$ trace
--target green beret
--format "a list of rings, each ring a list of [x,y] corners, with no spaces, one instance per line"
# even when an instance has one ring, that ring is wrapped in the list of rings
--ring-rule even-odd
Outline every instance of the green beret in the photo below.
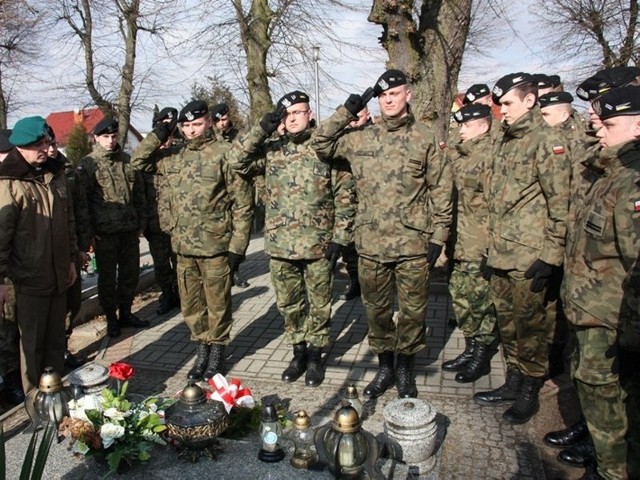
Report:
[[[39,116],[33,116],[20,119],[13,128],[9,139],[10,143],[16,146],[26,146],[37,142],[48,135],[47,130],[47,125],[45,119]]]

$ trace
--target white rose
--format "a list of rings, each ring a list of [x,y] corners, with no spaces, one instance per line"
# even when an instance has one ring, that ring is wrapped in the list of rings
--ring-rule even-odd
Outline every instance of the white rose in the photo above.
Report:
[[[113,444],[115,440],[124,436],[125,432],[125,428],[119,425],[114,424],[110,423],[104,423],[100,429],[100,434],[104,448],[109,448]]]
[[[114,407],[112,407],[105,410],[104,410],[103,414],[104,416],[112,419],[121,421],[123,420],[127,417],[131,415],[131,411],[123,412]]]

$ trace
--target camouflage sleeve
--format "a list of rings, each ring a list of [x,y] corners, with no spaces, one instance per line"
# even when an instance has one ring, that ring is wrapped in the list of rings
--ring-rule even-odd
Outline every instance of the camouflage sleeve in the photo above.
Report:
[[[131,160],[131,164],[135,170],[142,171],[150,173],[154,173],[156,160],[154,153],[156,152],[162,143],[154,132],[150,132],[143,140],[132,154]]]
[[[357,117],[352,116],[344,106],[340,106],[333,115],[321,123],[314,132],[311,139],[311,148],[314,149],[319,159],[326,162],[330,162],[335,157],[350,158],[348,144],[347,140],[349,136],[342,135],[347,125]]]
[[[232,218],[232,234],[228,250],[233,253],[244,255],[248,246],[250,237],[253,214],[253,190],[250,183],[233,169],[229,163],[225,160],[225,180],[231,201],[231,205],[230,209]]]
[[[0,284],[4,283],[4,280],[7,276],[9,260],[11,254],[13,239],[15,235],[18,218],[18,208],[8,186],[8,180],[6,184],[1,186],[0,191]]]
[[[68,182],[71,189],[71,196],[73,204],[73,209],[75,220],[76,233],[79,250],[85,252],[89,250],[91,239],[91,224],[86,190],[80,186],[78,176],[74,172],[73,179]]]
[[[332,241],[344,246],[348,245],[353,239],[353,226],[355,215],[355,182],[352,174],[347,162],[343,160],[332,164],[332,182],[334,205],[334,224]]]
[[[67,185],[67,190],[68,194],[66,200],[68,216],[68,231],[70,246],[70,261],[73,262],[78,258],[79,251],[75,213],[73,194],[70,183],[65,175],[64,179]],[[81,272],[75,272],[79,275]]]
[[[79,196],[84,197],[86,201],[85,205],[87,206],[86,215],[77,218],[76,222],[83,222],[76,225],[77,231],[83,236],[78,239],[80,249],[86,252],[93,243],[93,238],[95,235],[93,228],[90,210],[90,203],[91,193],[95,188],[93,176],[88,163],[85,159],[81,159],[76,172],[77,189],[80,191]]]
[[[633,270],[633,267],[638,261],[640,250],[640,184],[640,180],[638,180],[630,191],[626,191],[616,203],[614,215],[617,249],[622,258],[622,263],[627,271]],[[639,279],[635,279],[636,286]]]
[[[447,240],[452,219],[453,211],[452,201],[453,179],[451,167],[450,163],[446,161],[444,155],[437,149],[435,141],[430,146],[431,151],[427,152],[428,156],[427,171],[427,185],[429,189],[429,196],[428,198],[434,231],[429,241],[439,245],[444,245]]]
[[[240,136],[232,143],[232,147],[227,154],[227,161],[231,169],[247,178],[251,178],[264,173],[265,169],[265,158],[262,146],[267,138],[266,134],[260,125],[256,125],[245,135]]]
[[[135,178],[133,186],[132,196],[133,204],[137,214],[139,223],[139,231],[145,231],[147,227],[147,210],[145,186],[144,179],[140,171],[134,171],[135,175]]]
[[[557,135],[549,138],[549,141],[541,142],[541,146],[536,163],[537,177],[547,204],[547,217],[544,228],[544,239],[539,259],[548,264],[558,266],[563,263],[570,191],[570,153],[562,136]]]

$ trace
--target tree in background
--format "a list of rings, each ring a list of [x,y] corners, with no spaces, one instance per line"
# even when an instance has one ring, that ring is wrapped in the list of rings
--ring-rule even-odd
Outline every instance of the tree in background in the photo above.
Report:
[[[221,103],[225,103],[229,106],[230,117],[235,127],[241,130],[246,126],[246,116],[241,113],[240,105],[233,94],[230,88],[217,76],[207,76],[205,85],[197,82],[193,84],[191,92],[191,98],[195,100],[202,100],[206,102],[210,110],[217,104]]]
[[[84,126],[81,122],[76,122],[70,133],[65,146],[64,153],[74,166],[78,165],[79,160],[90,153],[92,149],[88,134]]]
[[[581,66],[591,72],[595,68],[607,68],[632,64],[637,65],[640,57],[638,23],[638,0],[538,0],[532,10],[547,33],[545,39],[557,58],[564,60],[580,59],[580,65],[575,65],[579,71]]]
[[[450,119],[451,108],[457,88],[457,81],[470,27],[472,10],[472,0],[374,0],[368,21],[383,26],[383,33],[379,40],[389,55],[388,68],[396,68],[405,72],[412,82],[413,90],[412,108],[416,117],[432,124],[442,139],[446,138]]]

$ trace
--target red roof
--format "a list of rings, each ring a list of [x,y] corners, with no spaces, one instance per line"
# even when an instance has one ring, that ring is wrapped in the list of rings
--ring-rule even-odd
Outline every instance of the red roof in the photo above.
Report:
[[[57,143],[62,146],[66,145],[68,137],[76,123],[82,122],[86,131],[90,134],[96,124],[104,118],[104,115],[97,107],[87,108],[88,109],[60,112],[54,112],[49,114],[46,119],[47,124],[51,126],[56,136]],[[139,140],[143,139],[141,135],[134,127],[130,125],[130,130]]]

